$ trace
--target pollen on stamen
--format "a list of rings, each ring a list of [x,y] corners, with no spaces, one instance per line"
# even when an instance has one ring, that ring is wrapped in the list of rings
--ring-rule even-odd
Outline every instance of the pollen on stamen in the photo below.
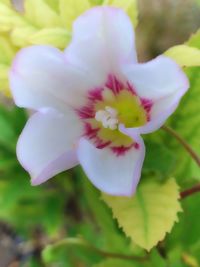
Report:
[[[103,127],[106,128],[108,128],[112,130],[116,130],[118,127],[119,122],[117,117],[118,113],[117,110],[114,109],[110,107],[106,106],[104,110],[100,110],[96,112],[95,117],[95,119],[99,122],[101,122]]]

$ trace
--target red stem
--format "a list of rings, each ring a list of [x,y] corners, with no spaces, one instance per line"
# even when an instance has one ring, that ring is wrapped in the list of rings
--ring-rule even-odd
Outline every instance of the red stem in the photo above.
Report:
[[[186,191],[183,191],[180,193],[181,199],[185,199],[185,198],[194,194],[200,192],[200,184],[198,184],[190,188],[185,190]]]

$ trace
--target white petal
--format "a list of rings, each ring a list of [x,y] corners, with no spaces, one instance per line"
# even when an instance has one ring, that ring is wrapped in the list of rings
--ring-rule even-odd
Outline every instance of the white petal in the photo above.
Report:
[[[55,48],[48,46],[32,46],[21,50],[17,55],[13,63],[10,75],[10,85],[16,104],[21,107],[37,109],[44,107],[52,107],[64,111],[66,106],[75,106],[82,105],[87,91],[95,86],[94,84],[86,73],[67,62],[64,53]]]
[[[125,155],[118,156],[109,149],[98,149],[94,147],[91,143],[84,139],[81,139],[77,153],[78,153],[78,158],[82,166],[88,177],[95,186],[104,192],[113,195],[120,195],[129,196],[134,193],[140,178],[141,174],[141,170],[144,158],[145,152],[145,148],[142,139],[138,139],[139,147],[138,149],[133,148],[126,152]]]
[[[45,109],[40,112],[36,113],[30,118],[23,131],[19,139],[17,147],[17,155],[19,160],[22,165],[30,174],[32,178],[32,184],[36,185],[46,181],[47,180],[58,173],[77,165],[77,160],[75,148],[77,140],[81,135],[82,127],[74,114],[72,113],[67,117],[62,114],[52,110]]]
[[[189,87],[189,83],[187,77],[177,64],[172,60],[164,56],[161,56],[147,63],[128,66],[124,67],[124,72],[128,79],[132,84],[135,90],[140,97],[150,100],[153,104],[150,113],[150,121],[144,126],[138,128],[138,132],[142,134],[149,133],[154,131],[160,128],[165,122],[168,117],[174,112],[178,105],[183,95],[185,94]]]
[[[170,116],[171,116],[178,106],[183,95],[184,95],[185,91],[178,91],[178,92],[162,98],[155,101],[151,111],[150,120],[145,126],[139,128],[141,129],[139,131],[141,135],[142,134],[150,133],[160,128]]]
[[[141,134],[145,134],[153,132],[159,129],[172,114],[176,109],[178,106],[182,96],[183,96],[183,92],[179,92],[171,95],[167,97],[164,97],[156,101],[151,111],[151,117],[149,122],[148,122],[143,126],[136,128],[126,128],[128,134],[136,133],[140,135]]]
[[[84,65],[87,71],[101,82],[103,79],[104,83],[108,74],[114,73],[118,72],[119,66],[122,62],[132,62],[136,61],[136,55],[134,41],[134,32],[130,20],[123,10],[110,7],[103,7],[99,8],[97,7],[88,11],[77,19],[74,24],[73,31],[73,37],[71,45],[66,50],[66,57],[72,62],[80,66]]]
[[[165,96],[167,96],[177,92],[180,90],[186,91],[188,87],[188,81],[186,76],[178,65],[171,59],[164,56],[160,56],[155,59],[146,63],[140,64],[125,65],[123,68],[123,71],[127,78],[131,83],[138,94],[141,97],[153,100],[159,99]]]

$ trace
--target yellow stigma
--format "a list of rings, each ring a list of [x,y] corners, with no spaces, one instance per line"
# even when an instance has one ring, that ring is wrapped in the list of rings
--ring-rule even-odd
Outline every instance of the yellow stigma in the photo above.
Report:
[[[147,117],[146,112],[141,104],[140,99],[135,95],[134,95],[126,90],[122,90],[118,95],[114,95],[110,90],[105,90],[103,94],[103,101],[97,103],[95,107],[96,111],[96,116],[98,117],[95,117],[96,121],[101,122],[105,129],[106,128],[111,129],[106,123],[106,118],[110,117],[109,116],[113,119],[117,119],[115,126],[121,123],[125,125],[125,127],[138,127],[144,125],[147,121]],[[103,122],[105,121],[105,127],[103,123]],[[119,127],[115,127],[116,130]]]

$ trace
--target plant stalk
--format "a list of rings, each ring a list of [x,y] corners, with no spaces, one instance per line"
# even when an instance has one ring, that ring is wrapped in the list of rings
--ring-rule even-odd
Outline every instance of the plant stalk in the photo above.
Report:
[[[200,168],[200,158],[199,156],[187,142],[174,130],[171,128],[167,126],[162,126],[162,129],[168,133],[176,139],[183,147],[189,154],[192,158],[197,164]]]

